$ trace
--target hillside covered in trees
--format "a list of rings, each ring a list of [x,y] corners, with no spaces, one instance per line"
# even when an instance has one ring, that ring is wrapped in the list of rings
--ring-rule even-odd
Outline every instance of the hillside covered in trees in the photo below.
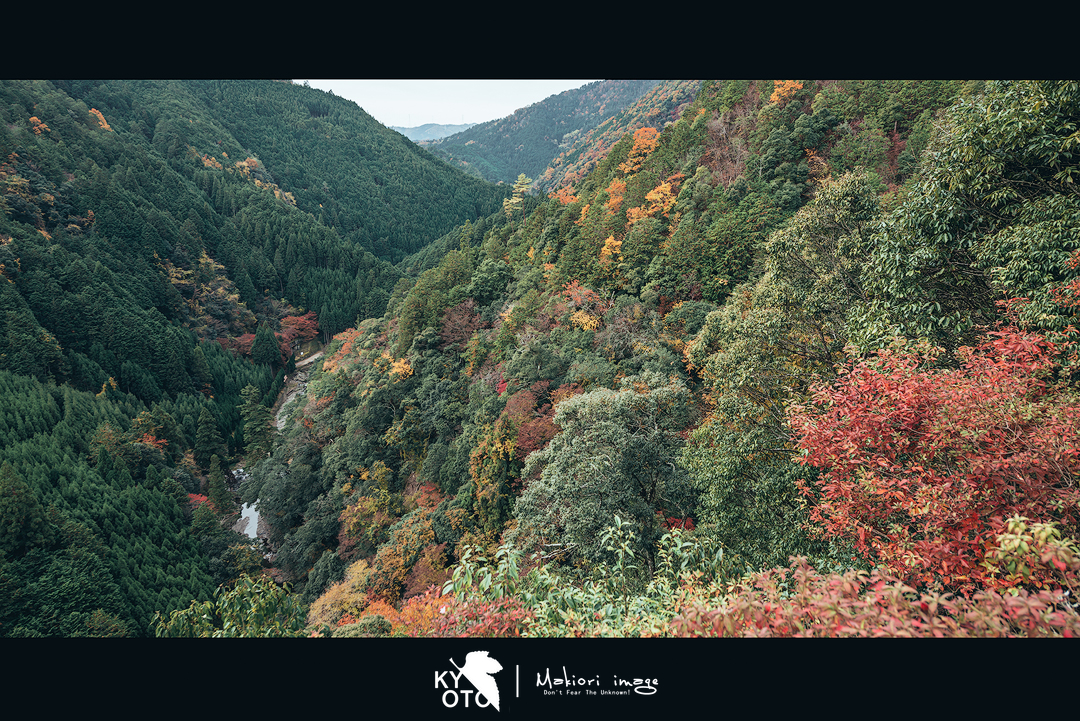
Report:
[[[629,636],[1077,635],[1080,621],[1073,597],[1080,570],[1080,399],[1076,385],[1080,260],[1076,187],[1080,85],[1074,82],[712,80],[655,85],[653,98],[540,171],[511,167],[507,185],[481,203],[461,184],[462,217],[422,239],[409,236],[391,253],[354,224],[366,219],[342,189],[289,155],[311,129],[326,163],[364,116],[296,110],[318,93],[286,84],[96,84],[4,83],[2,272],[4,276],[3,433],[0,521],[0,632],[6,635]],[[242,454],[248,478],[237,491],[269,524],[274,569],[288,589],[259,576],[260,550],[223,528],[234,496],[221,490],[225,467]],[[330,342],[279,432],[269,414],[296,342],[323,333]],[[431,179],[451,171],[418,150],[400,165]],[[346,293],[351,319],[324,295]],[[391,139],[358,158],[398,151]],[[549,184],[531,194],[529,175]]]
[[[1075,83],[987,83],[972,81],[706,81],[675,123],[628,132],[580,181],[451,232],[410,260],[385,313],[337,336],[274,451],[260,462],[242,492],[269,510],[282,551],[276,560],[309,607],[308,630],[325,635],[1070,635],[1080,630],[1075,609],[1059,592],[1076,586],[1078,403],[1074,382],[1077,263],[1075,160],[1080,93]]]
[[[478,177],[494,182],[512,183],[520,173],[537,178],[562,150],[568,147],[583,132],[590,130],[633,103],[658,82],[645,80],[603,80],[560,93],[516,111],[508,117],[477,124],[463,131],[424,145],[430,152]]]
[[[3,486],[0,635],[150,635],[153,616],[201,600],[260,558],[241,538],[223,534],[198,500],[224,479],[225,463],[247,446],[242,406],[271,407],[281,388],[296,345],[324,334],[326,339],[364,318],[381,315],[401,273],[389,263],[464,222],[488,216],[507,193],[443,165],[370,118],[351,102],[284,82],[4,81],[0,85],[0,463]]]

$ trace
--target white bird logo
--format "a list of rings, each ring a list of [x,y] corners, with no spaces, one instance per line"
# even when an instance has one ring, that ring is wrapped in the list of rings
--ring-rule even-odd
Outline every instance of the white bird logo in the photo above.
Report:
[[[499,692],[497,684],[492,675],[504,669],[499,662],[489,656],[487,651],[475,651],[467,654],[464,666],[458,666],[451,657],[450,661],[467,680],[499,711]]]

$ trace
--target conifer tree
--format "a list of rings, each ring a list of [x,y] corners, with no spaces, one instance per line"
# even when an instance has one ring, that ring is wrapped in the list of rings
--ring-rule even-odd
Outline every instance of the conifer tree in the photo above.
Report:
[[[273,420],[271,410],[261,403],[261,393],[258,388],[250,384],[241,391],[243,403],[240,409],[244,424],[244,437],[246,441],[246,451],[250,460],[258,460],[269,454],[272,450],[274,429],[272,424]]]
[[[11,465],[6,462],[0,468],[0,557],[6,556],[12,558],[20,556],[32,546],[45,544],[50,525],[36,496]]]
[[[512,197],[503,200],[503,206],[508,218],[512,216],[513,211],[521,208],[523,220],[524,218],[524,210],[523,199],[528,190],[533,182],[531,178],[527,178],[523,172],[518,177],[513,186]]]
[[[235,501],[225,485],[224,472],[221,467],[220,458],[215,454],[211,456],[210,464],[208,497],[218,515],[230,515],[235,512]]]
[[[208,469],[213,455],[226,455],[226,448],[215,419],[209,409],[204,407],[199,416],[194,453],[196,462],[201,469]]]
[[[207,360],[201,347],[196,346],[193,352],[195,381],[198,385],[198,390],[205,395],[209,395],[212,391],[213,381],[213,376]]]
[[[266,324],[262,324],[258,329],[254,340],[251,347],[251,357],[256,364],[273,366],[279,362],[281,355],[279,345],[273,333]]]

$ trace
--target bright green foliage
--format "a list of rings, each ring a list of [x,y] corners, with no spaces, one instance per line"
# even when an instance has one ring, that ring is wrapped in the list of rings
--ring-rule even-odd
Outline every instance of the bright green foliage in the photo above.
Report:
[[[167,616],[156,614],[155,633],[156,637],[212,637],[216,638],[253,637],[298,637],[307,635],[303,629],[307,610],[289,593],[288,586],[280,587],[267,577],[254,578],[245,574],[230,590],[220,585],[215,592],[213,601],[194,602],[186,609],[174,611]]]
[[[873,349],[893,335],[930,339],[933,344],[951,348],[970,342],[975,328],[996,318],[995,299],[1028,297],[1019,319],[1033,328],[1060,334],[1075,318],[1075,313],[1056,306],[1053,293],[1077,277],[1077,268],[1069,265],[1070,254],[1080,248],[1080,200],[1075,181],[1080,175],[1080,86],[1074,81],[1021,81],[989,83],[984,94],[961,101],[946,114],[942,129],[924,160],[921,180],[882,225],[866,270],[867,288],[873,298],[858,322],[857,340],[863,349]]]
[[[542,542],[559,544],[572,557],[599,561],[609,556],[600,535],[616,513],[636,528],[638,550],[645,550],[650,571],[654,568],[651,548],[661,534],[657,515],[686,517],[694,505],[685,473],[673,463],[683,441],[678,432],[690,425],[689,394],[686,388],[654,373],[624,379],[620,391],[600,389],[565,400],[557,406],[554,422],[562,430],[544,449],[529,456],[522,476],[532,479],[518,501],[515,512],[520,522],[519,533],[531,534]]]
[[[651,554],[642,554],[632,524],[614,516],[613,521],[601,534],[601,542],[613,555],[612,564],[598,566],[592,576],[574,583],[553,563],[544,563],[537,553],[528,560],[532,570],[525,574],[523,552],[507,543],[499,547],[490,562],[478,549],[466,547],[443,589],[444,596],[452,596],[447,612],[468,617],[468,608],[514,598],[530,611],[519,634],[531,637],[614,637],[667,635],[667,627],[683,603],[713,601],[721,594],[732,570],[722,549],[679,529],[660,536]],[[648,574],[649,558],[656,558],[655,573]]]

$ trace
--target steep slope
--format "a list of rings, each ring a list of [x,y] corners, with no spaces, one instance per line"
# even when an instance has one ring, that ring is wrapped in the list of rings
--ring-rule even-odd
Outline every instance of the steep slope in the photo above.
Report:
[[[272,499],[286,553],[281,563],[312,596],[327,590],[313,619],[319,623],[359,617],[377,596],[379,612],[448,578],[450,563],[481,551],[490,559],[502,542],[512,541],[521,552],[544,549],[565,581],[610,578],[619,560],[599,543],[615,513],[634,535],[628,546],[646,569],[658,563],[654,545],[671,526],[694,527],[702,547],[724,547],[729,570],[766,567],[797,553],[840,564],[827,546],[808,533],[798,487],[818,477],[795,460],[784,410],[806,399],[813,379],[831,379],[865,307],[858,263],[889,244],[873,245],[870,230],[918,181],[918,159],[931,140],[935,116],[959,98],[978,98],[982,83],[886,81],[768,81],[706,81],[675,122],[628,131],[580,181],[545,198],[527,198],[524,213],[501,213],[448,234],[402,265],[417,276],[412,287],[398,286],[385,315],[338,336],[295,418],[294,435],[256,470],[249,494]],[[291,490],[303,483],[308,490],[306,511]],[[296,456],[307,459],[301,472],[285,467]],[[550,633],[569,632],[553,620]],[[649,573],[634,580],[644,590]]]
[[[345,238],[394,263],[459,224],[496,210],[507,193],[436,162],[413,144],[378,123],[353,102],[319,90],[279,82],[277,81],[184,81],[184,92],[204,108],[203,113],[217,119],[239,144],[256,156],[279,185],[293,194],[297,207],[307,211]],[[149,82],[133,85],[141,100],[156,111],[159,89],[175,85]],[[209,148],[192,141],[203,152],[210,152],[219,138],[207,137]],[[189,134],[178,130],[185,143]]]
[[[701,85],[700,80],[664,80],[654,87],[625,109],[605,120],[595,127],[567,133],[560,144],[561,152],[536,179],[536,187],[541,190],[552,190],[581,180],[610,150],[623,136],[644,127],[662,128],[680,117],[682,110],[694,100]]]
[[[476,125],[465,131],[425,145],[430,152],[480,177],[496,182],[511,183],[522,173],[535,178],[558,155],[560,146],[571,136],[593,127],[634,101],[656,84],[656,80],[605,80],[561,93],[517,111],[508,117]]]
[[[244,539],[222,530],[224,466],[263,432],[249,421],[274,400],[290,367],[294,345],[321,332],[331,336],[366,316],[381,315],[401,273],[363,247],[362,242],[399,257],[467,219],[497,208],[505,192],[440,163],[343,100],[281,82],[15,81],[0,81],[0,389],[3,483],[20,501],[0,510],[4,530],[29,524],[30,532],[3,539],[5,555],[0,561],[0,633],[7,635],[146,635],[157,611],[168,612],[208,598],[214,587],[260,565],[261,554]],[[207,486],[218,510],[205,504]]]

